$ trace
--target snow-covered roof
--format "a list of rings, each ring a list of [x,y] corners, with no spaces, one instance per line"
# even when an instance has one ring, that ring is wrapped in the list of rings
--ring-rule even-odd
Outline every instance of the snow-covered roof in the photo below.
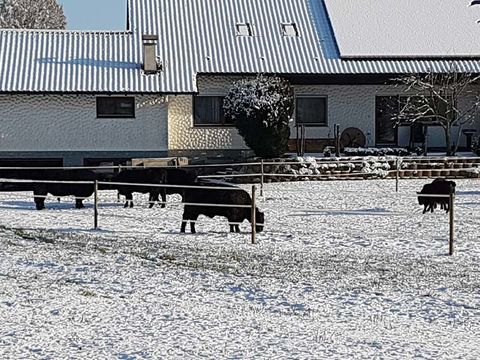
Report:
[[[158,0],[129,0],[129,32],[34,31],[0,30],[0,92],[122,92],[189,93],[197,91],[196,80],[198,74],[241,74],[250,73],[303,74],[391,74],[433,71],[444,71],[450,68],[452,51],[438,49],[439,59],[425,60],[430,54],[427,46],[422,54],[420,44],[415,58],[411,58],[406,46],[397,53],[401,59],[348,59],[341,56],[347,54],[374,58],[383,54],[374,37],[383,35],[366,30],[375,27],[364,22],[351,27],[355,34],[349,34],[341,19],[347,3],[351,5],[352,13],[344,16],[353,17],[356,12],[364,14],[366,10],[352,4],[356,2],[376,4],[374,9],[391,6],[394,0]],[[143,34],[159,36],[157,52],[164,69],[157,75],[144,75],[141,69],[142,59],[142,38]],[[466,39],[463,43],[463,55],[458,57],[457,67],[465,71],[480,72],[480,60],[471,57],[480,46],[473,44],[471,53],[467,53],[468,44]],[[476,25],[476,7],[470,7],[469,19],[460,18],[468,29]],[[455,4],[463,8],[470,0],[448,1],[449,10]],[[400,0],[406,3],[433,3],[433,0]],[[358,51],[346,51],[356,43],[363,44]],[[242,36],[238,26],[247,26]],[[450,18],[458,15],[450,11]],[[358,29],[366,26],[365,33]]]
[[[158,76],[145,76],[141,70],[141,43],[134,42],[134,36],[127,32],[98,32],[23,30],[1,30],[0,35],[0,92],[147,92],[158,91]]]
[[[389,74],[434,71],[444,71],[452,66],[448,59],[425,61],[421,59],[349,60],[341,59],[337,44],[337,40],[331,26],[332,15],[342,16],[336,13],[329,14],[323,0],[130,0],[131,27],[134,32],[160,35],[159,54],[165,66],[165,71],[160,78],[162,91],[185,92],[196,91],[196,74],[266,73],[287,74]],[[469,59],[457,62],[460,69],[472,71],[480,71],[480,61]],[[250,24],[253,36],[238,36],[236,30],[236,24]],[[284,36],[282,24],[294,23],[299,36]],[[357,0],[330,0],[339,3],[351,3]],[[467,0],[461,0],[461,6]],[[364,39],[367,43],[372,39]],[[425,0],[414,0],[420,2]]]
[[[471,6],[472,0],[450,0],[446,1],[430,0],[324,0],[332,23],[335,37],[342,57],[438,57],[443,58],[480,56],[480,26],[477,22],[480,17],[480,6]]]

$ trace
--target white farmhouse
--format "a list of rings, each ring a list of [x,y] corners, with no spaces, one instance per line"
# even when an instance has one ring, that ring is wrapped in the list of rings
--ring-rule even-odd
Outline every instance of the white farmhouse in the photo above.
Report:
[[[91,164],[103,160],[174,155],[241,155],[249,152],[234,128],[223,118],[222,99],[235,79],[260,73],[282,75],[295,84],[296,108],[292,126],[292,151],[296,145],[297,127],[304,124],[307,150],[318,151],[331,142],[334,124],[339,124],[341,129],[356,127],[364,134],[368,146],[406,146],[415,137],[414,130],[406,126],[395,127],[388,113],[391,104],[396,104],[403,90],[392,85],[391,79],[407,73],[441,72],[450,68],[453,61],[464,71],[480,73],[479,8],[470,5],[470,0],[449,1],[441,4],[431,0],[128,0],[128,28],[123,32],[0,30],[0,161],[36,160],[65,165]],[[428,134],[431,148],[445,147],[443,131],[433,127]],[[461,145],[466,143],[462,134]]]

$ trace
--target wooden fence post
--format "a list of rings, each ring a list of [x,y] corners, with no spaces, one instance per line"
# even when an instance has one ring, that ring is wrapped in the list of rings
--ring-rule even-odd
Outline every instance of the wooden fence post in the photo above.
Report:
[[[455,196],[453,192],[450,194],[449,201],[449,255],[452,256],[454,252],[454,206]]]
[[[255,244],[256,240],[256,204],[256,200],[255,198],[256,188],[254,184],[252,187],[252,199],[251,218],[251,224],[252,228],[251,235],[251,240],[252,244]]]
[[[334,130],[335,142],[335,147],[336,157],[339,157],[340,155],[340,126],[339,124],[335,124]]]
[[[98,180],[95,180],[94,185],[94,229],[98,229]]]

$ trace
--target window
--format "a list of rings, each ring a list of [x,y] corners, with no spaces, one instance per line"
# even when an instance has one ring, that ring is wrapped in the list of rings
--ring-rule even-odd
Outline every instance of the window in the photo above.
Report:
[[[97,97],[97,118],[135,118],[135,97]]]
[[[239,36],[252,36],[253,34],[252,27],[250,23],[237,23],[236,26],[236,35]]]
[[[223,104],[224,96],[194,96],[194,125],[199,126],[230,126],[234,124],[225,120],[224,112],[223,108]]]
[[[398,133],[397,135],[396,116],[398,113],[398,96],[377,96],[376,99],[375,120],[376,128],[376,144],[391,145],[395,145],[397,142]]]
[[[295,23],[283,23],[281,24],[282,28],[282,32],[283,36],[290,37],[297,37],[299,36],[297,27]]]
[[[296,121],[297,125],[316,126],[327,126],[327,97],[311,97],[296,97]]]

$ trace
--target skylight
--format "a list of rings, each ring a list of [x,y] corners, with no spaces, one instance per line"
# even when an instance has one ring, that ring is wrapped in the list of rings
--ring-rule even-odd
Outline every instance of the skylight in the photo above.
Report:
[[[239,36],[251,36],[253,35],[252,26],[250,23],[237,23],[236,26],[236,35]]]
[[[299,36],[298,34],[298,30],[296,24],[297,23],[282,23],[282,32],[283,36],[290,37],[295,37]]]

